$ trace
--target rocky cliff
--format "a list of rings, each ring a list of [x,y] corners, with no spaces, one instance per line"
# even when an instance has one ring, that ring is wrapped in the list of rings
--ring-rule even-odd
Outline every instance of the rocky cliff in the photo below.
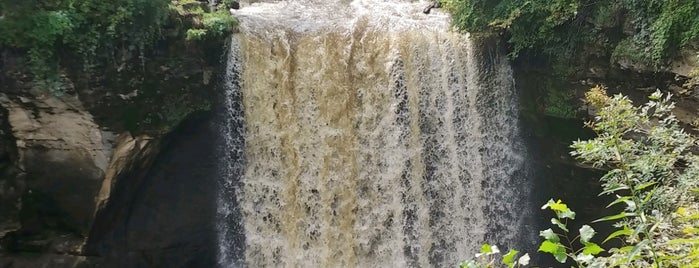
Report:
[[[172,29],[162,41],[143,55],[123,55],[119,61],[106,60],[87,69],[79,65],[60,69],[59,91],[51,91],[31,77],[26,60],[19,51],[3,50],[0,62],[0,212],[0,267],[69,267],[98,265],[112,267],[166,266],[171,267],[199,265],[209,266],[214,259],[211,246],[215,208],[215,166],[216,148],[215,121],[209,110],[217,104],[216,82],[226,41],[185,42],[180,29]]]

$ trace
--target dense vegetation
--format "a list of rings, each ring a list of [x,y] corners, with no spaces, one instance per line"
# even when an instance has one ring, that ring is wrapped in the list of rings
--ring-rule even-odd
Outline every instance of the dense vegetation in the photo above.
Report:
[[[695,154],[699,144],[696,137],[687,133],[672,113],[674,106],[669,97],[656,91],[645,105],[636,106],[626,97],[620,95],[608,97],[603,87],[597,86],[586,95],[587,107],[593,107],[596,118],[587,125],[598,134],[595,139],[574,142],[572,154],[582,162],[609,171],[601,180],[604,195],[613,195],[617,199],[608,206],[618,212],[598,220],[612,222],[617,230],[600,238],[589,224],[577,230],[570,229],[567,223],[575,221],[575,214],[564,202],[551,200],[541,208],[554,212],[552,227],[539,233],[543,240],[538,250],[551,255],[558,261],[576,267],[699,267],[699,201],[699,157]],[[669,63],[682,49],[699,49],[699,0],[552,0],[442,0],[443,5],[453,14],[454,26],[477,36],[498,36],[507,41],[511,58],[517,59],[524,55],[545,60],[550,77],[536,77],[545,81],[539,93],[546,104],[544,114],[562,117],[575,117],[575,109],[568,102],[572,102],[572,91],[555,80],[564,81],[583,64],[585,58],[607,59],[611,64],[631,66],[636,70],[655,72],[667,70]],[[528,265],[529,257],[513,250],[502,253],[496,247],[485,244],[476,258],[462,262],[461,267],[519,267]],[[684,80],[685,92],[696,88],[698,75],[696,70]]]
[[[648,103],[635,107],[627,97],[620,95],[608,97],[603,87],[597,86],[586,94],[586,101],[597,110],[595,120],[587,124],[597,133],[597,137],[591,140],[574,142],[572,155],[585,163],[610,170],[600,180],[604,186],[601,195],[613,195],[617,198],[607,206],[615,209],[619,212],[594,221],[612,221],[617,230],[607,235],[604,240],[593,239],[597,232],[588,225],[584,225],[576,233],[569,229],[568,222],[575,220],[576,215],[564,202],[551,200],[541,208],[553,210],[555,217],[551,219],[553,227],[539,232],[544,241],[537,251],[551,254],[561,263],[570,263],[577,267],[698,267],[699,261],[699,156],[695,154],[699,142],[695,136],[686,133],[672,113],[674,106],[669,95],[664,96],[659,92],[652,94]],[[526,266],[529,258],[525,255],[515,260],[517,252],[512,250],[500,258],[487,244],[477,258],[460,264],[466,268]],[[616,245],[607,243],[616,240]]]
[[[477,34],[503,34],[511,45],[511,55],[516,56],[525,51],[541,54],[562,64],[567,64],[569,60],[584,49],[589,53],[595,53],[590,49],[598,49],[603,53],[611,52],[611,56],[654,69],[663,68],[679,49],[696,44],[699,34],[699,2],[695,0],[624,0],[620,1],[604,0],[556,0],[552,1],[536,0],[441,0],[453,14],[455,27]]]
[[[31,68],[38,81],[48,82],[56,81],[62,61],[77,60],[87,68],[98,61],[118,62],[122,58],[140,56],[156,42],[164,36],[164,26],[191,16],[196,23],[187,27],[189,39],[201,40],[213,36],[219,36],[230,32],[237,22],[226,12],[212,12],[203,9],[207,6],[194,0],[173,1],[169,0],[115,0],[109,1],[87,0],[0,0],[0,48],[19,50],[27,53]]]
[[[166,132],[194,111],[209,110],[214,86],[202,87],[215,77],[229,34],[236,29],[237,22],[228,11],[228,1],[213,6],[206,0],[117,0],[109,1],[87,0],[0,0],[0,51],[2,58],[0,75],[8,89],[37,89],[37,94],[47,90],[56,97],[68,92],[79,94],[84,105],[102,124],[115,129],[124,129],[134,132]]]

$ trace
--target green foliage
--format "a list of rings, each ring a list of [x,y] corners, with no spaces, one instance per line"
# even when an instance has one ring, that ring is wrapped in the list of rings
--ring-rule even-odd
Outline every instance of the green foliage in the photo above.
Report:
[[[36,1],[20,1],[0,0],[0,47],[5,46],[27,49],[29,59],[33,72],[42,78],[51,78],[55,82],[58,78],[53,67],[57,61],[56,45],[62,41],[62,36],[72,31],[75,26],[70,13],[63,10],[34,10],[32,5],[38,5],[43,3]],[[52,7],[59,8],[64,5],[58,1],[42,4]]]
[[[189,40],[199,40],[224,36],[233,30],[237,22],[231,15],[225,12],[207,13],[202,9],[199,2],[192,0],[175,1],[167,0],[113,0],[109,1],[89,0],[0,0],[0,47],[4,47],[26,51],[32,72],[37,82],[47,85],[56,85],[59,80],[59,67],[63,61],[76,59],[87,67],[96,62],[102,63],[123,64],[115,61],[136,55],[144,60],[145,51],[162,37],[164,27],[173,11],[181,17],[191,15],[201,22],[190,32],[186,31],[185,37]]]
[[[591,241],[596,232],[593,228],[588,225],[584,225],[578,230],[579,235],[571,238],[569,235],[568,220],[574,220],[576,214],[559,200],[555,202],[551,199],[541,209],[551,209],[557,217],[550,220],[560,232],[558,233],[550,228],[540,232],[540,235],[544,240],[537,251],[552,254],[555,259],[561,263],[566,263],[570,257],[579,267],[584,267],[588,265],[594,265],[595,256],[606,251],[597,244]]]
[[[467,260],[459,264],[459,268],[486,268],[505,267],[509,268],[520,267],[528,266],[530,258],[528,254],[521,255],[517,258],[519,251],[511,248],[506,254],[502,254],[499,250],[497,246],[492,246],[488,244],[483,244],[480,253],[476,254],[475,259]]]
[[[564,118],[574,118],[576,110],[574,106],[573,93],[572,91],[567,91],[555,90],[549,86],[546,91],[546,96],[545,100],[544,113],[548,115],[553,116]]]
[[[135,51],[155,42],[159,37],[161,27],[167,15],[167,0],[118,0],[108,1],[86,0],[32,0],[28,1],[0,0],[0,46],[26,50],[28,54],[31,68],[36,80],[41,82],[52,83],[58,80],[58,69],[61,54],[69,54],[77,57],[86,62],[93,60],[96,54],[114,54],[117,48]]]
[[[199,41],[212,38],[219,38],[228,35],[234,30],[238,23],[238,21],[225,11],[221,11],[214,13],[209,13],[203,14],[203,16],[201,28],[197,28],[189,29],[186,33],[186,40],[193,41]]]
[[[559,34],[558,28],[566,28],[570,21],[576,16],[579,3],[575,0],[535,1],[509,0],[444,0],[443,5],[452,12],[454,24],[460,29],[476,33],[502,34],[506,32],[509,36],[509,41],[513,47],[511,55],[517,56],[521,50],[537,47],[543,51],[554,54],[554,50],[549,50],[550,45],[568,43],[570,38],[575,37],[578,33],[567,35]]]
[[[649,102],[640,107],[635,107],[628,98],[620,95],[605,98],[603,90],[587,95],[588,99],[596,98],[598,104],[606,104],[600,107],[594,121],[588,124],[599,136],[592,140],[574,142],[572,156],[598,167],[606,166],[612,169],[601,179],[606,195],[619,191],[630,191],[638,200],[622,200],[626,203],[635,202],[634,207],[641,212],[648,213],[652,210],[658,210],[663,213],[671,211],[679,204],[686,202],[683,198],[693,196],[689,190],[698,187],[699,182],[696,178],[699,173],[699,160],[692,150],[697,143],[697,139],[685,131],[671,112],[674,107],[669,95],[665,96],[658,92],[651,95]],[[646,200],[642,207],[640,200]]]
[[[647,55],[654,63],[661,64],[676,50],[689,44],[690,42],[699,38],[699,3],[695,0],[666,0],[664,1],[630,0],[623,1],[635,28],[635,34],[631,37],[637,48],[640,48],[637,52]]]
[[[599,195],[613,195],[617,198],[606,207],[618,209],[616,213],[601,218],[592,222],[612,221],[617,229],[603,239],[602,244],[615,240],[621,247],[607,249],[592,241],[597,232],[589,225],[583,225],[573,238],[570,234],[569,221],[574,220],[576,215],[564,202],[550,200],[541,209],[551,209],[556,215],[551,220],[553,227],[538,233],[544,239],[537,251],[550,254],[562,264],[571,260],[579,267],[698,267],[699,260],[699,156],[695,155],[699,140],[685,131],[672,113],[674,106],[669,95],[664,96],[659,92],[653,93],[646,104],[636,107],[627,97],[620,95],[609,97],[602,85],[591,89],[586,95],[586,101],[596,112],[595,120],[586,124],[597,133],[597,137],[591,140],[574,142],[572,155],[584,162],[593,166],[610,170],[601,179],[603,190]],[[470,261],[466,264],[491,263]],[[492,266],[466,266],[461,267],[492,267]]]
[[[223,12],[209,13],[205,14],[203,18],[203,25],[209,34],[215,36],[220,36],[229,34],[233,30],[237,24],[237,20],[225,11],[221,11]]]
[[[222,1],[225,8],[226,7],[228,9],[233,7],[234,3],[238,2],[238,0],[224,0]]]
[[[207,35],[207,31],[203,29],[188,29],[185,36],[186,40],[193,41],[199,41],[204,40]]]
[[[620,1],[606,0],[599,1],[573,0],[442,0],[443,4],[453,15],[453,22],[457,28],[476,34],[494,34],[505,35],[511,46],[511,55],[515,57],[525,50],[544,55],[554,62],[569,62],[582,47],[596,46],[614,52],[614,57],[638,62],[632,63],[657,68],[662,67],[674,53],[699,38],[699,2],[695,0],[624,0]],[[614,28],[618,31],[607,31]],[[622,36],[617,35],[623,30]]]
[[[616,266],[622,264],[645,267],[675,266],[676,261],[694,258],[691,254],[696,251],[696,244],[677,234],[678,230],[687,229],[678,225],[677,217],[673,217],[673,211],[688,205],[693,207],[697,206],[695,189],[699,186],[699,158],[692,151],[697,145],[697,139],[684,131],[673,114],[674,104],[670,102],[670,95],[664,96],[659,92],[652,93],[649,102],[639,107],[634,106],[628,98],[620,95],[608,97],[602,88],[596,87],[585,96],[590,104],[598,109],[595,121],[587,124],[599,134],[596,139],[574,142],[572,156],[598,167],[607,167],[611,170],[601,178],[604,190],[601,194],[615,194],[617,198],[608,207],[624,206],[619,213],[602,218],[596,221],[615,221],[618,230],[607,237],[604,242],[614,239],[620,239],[626,246],[610,250],[611,256],[596,260],[610,266]]]

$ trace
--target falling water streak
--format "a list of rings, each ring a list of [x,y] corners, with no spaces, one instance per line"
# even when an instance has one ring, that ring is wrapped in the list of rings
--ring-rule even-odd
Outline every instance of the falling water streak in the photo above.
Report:
[[[449,20],[440,13],[427,17],[418,13],[425,2],[355,0],[345,9],[335,3],[299,1],[254,5],[238,14],[242,22],[240,34],[232,39],[226,82],[228,124],[222,129],[226,140],[227,153],[222,189],[219,199],[219,258],[221,266],[325,267],[450,266],[471,255],[485,239],[503,244],[519,239],[513,234],[525,223],[518,214],[525,209],[528,192],[524,178],[524,153],[518,137],[516,97],[509,67],[500,54],[490,51],[483,52],[466,36],[445,31]],[[233,219],[240,220],[245,233],[230,227]],[[243,246],[245,255],[231,253]],[[244,236],[245,242],[230,240]]]
[[[241,228],[238,224],[240,217],[240,213],[236,198],[238,189],[237,180],[232,179],[242,175],[245,164],[243,153],[244,147],[244,116],[241,104],[242,95],[240,90],[241,74],[241,51],[238,36],[232,36],[230,41],[225,76],[223,81],[224,93],[224,120],[221,129],[224,146],[220,163],[222,178],[220,182],[217,200],[217,230],[219,247],[218,258],[220,267],[236,267],[242,265],[243,260],[240,252],[243,234]]]

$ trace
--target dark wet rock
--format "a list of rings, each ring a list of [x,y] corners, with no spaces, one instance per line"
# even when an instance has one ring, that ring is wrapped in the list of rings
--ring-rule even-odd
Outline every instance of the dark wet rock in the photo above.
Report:
[[[150,169],[134,169],[134,172],[119,174],[112,183],[110,197],[96,216],[95,222],[84,249],[86,255],[95,255],[105,257],[111,263],[131,267],[212,267],[215,263],[216,244],[215,227],[217,172],[216,162],[217,136],[216,128],[210,113],[196,115],[181,125],[163,141],[162,149],[154,159]]]
[[[428,6],[424,9],[423,8],[423,13],[426,14],[430,14],[431,10],[434,8],[441,8],[441,3],[438,1],[434,1]]]

